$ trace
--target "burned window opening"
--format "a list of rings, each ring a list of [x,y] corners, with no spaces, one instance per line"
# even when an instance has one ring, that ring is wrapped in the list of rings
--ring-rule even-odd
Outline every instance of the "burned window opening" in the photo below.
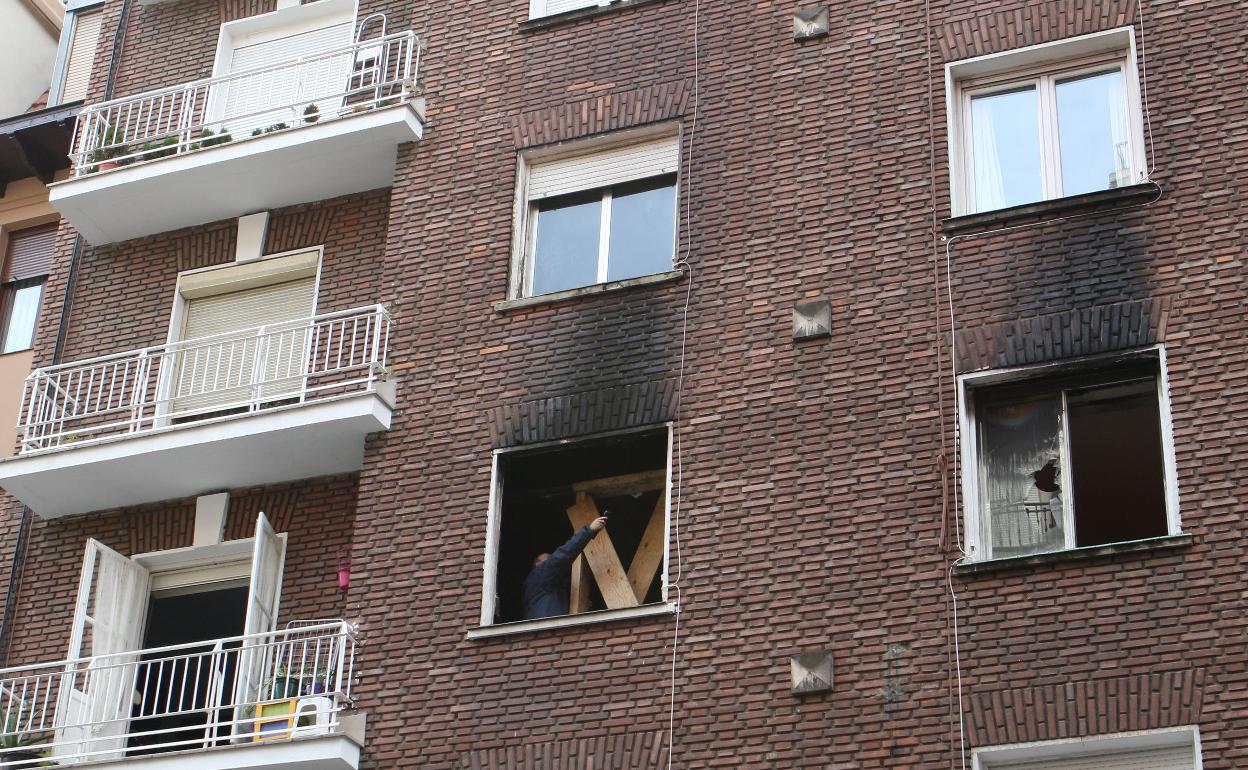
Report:
[[[495,585],[497,599],[493,622],[502,623],[661,602],[666,531],[666,482],[668,459],[668,430],[664,429],[566,443],[558,446],[499,454],[499,543]],[[554,553],[599,515],[607,515],[606,529],[585,541],[583,553],[569,563],[557,563],[546,582],[539,573],[530,584],[530,599],[526,608],[526,580],[533,574],[535,556]]]
[[[1158,365],[1155,361],[1119,363],[1113,367],[1014,384],[975,388],[975,446],[980,532],[987,551],[984,558],[1001,558],[1169,535],[1166,470],[1158,389]]]

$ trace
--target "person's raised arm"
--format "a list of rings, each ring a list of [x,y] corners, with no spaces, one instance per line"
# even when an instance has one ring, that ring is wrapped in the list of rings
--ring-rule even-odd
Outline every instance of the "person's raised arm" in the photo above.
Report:
[[[600,531],[604,529],[607,523],[607,517],[601,515],[588,525],[577,532],[565,543],[550,555],[543,565],[550,564],[552,569],[557,568],[568,567],[580,554],[588,544],[591,539]]]

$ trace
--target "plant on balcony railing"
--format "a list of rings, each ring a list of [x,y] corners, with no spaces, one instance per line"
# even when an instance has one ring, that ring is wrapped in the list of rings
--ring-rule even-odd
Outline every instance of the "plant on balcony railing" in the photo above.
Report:
[[[0,736],[0,767],[13,766],[39,766],[49,755],[48,749],[40,747],[46,745],[52,737],[50,732],[33,732],[26,729],[28,725],[23,724],[22,716],[27,710],[10,708],[4,723],[4,729]]]

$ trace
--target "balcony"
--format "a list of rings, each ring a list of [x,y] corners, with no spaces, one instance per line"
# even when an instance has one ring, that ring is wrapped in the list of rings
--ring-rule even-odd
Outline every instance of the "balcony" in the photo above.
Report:
[[[0,462],[0,486],[45,518],[187,497],[220,490],[358,471],[362,466],[365,435],[389,428],[394,391],[386,361],[391,319],[384,307],[377,305],[37,369],[28,376],[19,424],[20,454]]]
[[[12,768],[35,767],[51,761],[61,765],[89,763],[98,768],[143,768],[147,770],[206,770],[210,768],[283,768],[287,770],[357,770],[363,736],[362,719],[344,713],[353,706],[351,692],[356,641],[352,628],[343,621],[294,623],[285,629],[266,633],[0,669],[0,712],[5,717],[0,734],[0,766]]]
[[[91,244],[100,245],[275,208],[389,186],[393,179],[397,145],[422,137],[423,100],[417,96],[422,45],[413,32],[399,32],[274,65],[245,70],[92,105],[78,115],[72,146],[73,177],[50,187],[50,201]]]

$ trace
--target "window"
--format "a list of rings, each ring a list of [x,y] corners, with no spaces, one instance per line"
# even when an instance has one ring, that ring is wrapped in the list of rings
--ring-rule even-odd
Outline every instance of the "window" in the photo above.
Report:
[[[1049,376],[1002,381],[989,375],[987,385],[966,378],[965,426],[967,499],[972,549],[978,559],[1000,558],[1164,536],[1177,532],[1173,500],[1174,481],[1165,436],[1168,412],[1162,390],[1158,356],[1153,355],[1119,360],[1093,369],[1069,370]]]
[[[103,19],[102,1],[96,0],[85,2],[71,0],[68,4],[57,55],[49,97],[49,104],[58,104],[86,99]]]
[[[669,429],[661,428],[527,449],[503,450],[495,454],[495,490],[490,523],[491,531],[482,625],[530,620],[602,610],[620,610],[663,602],[665,595]],[[607,526],[595,536],[580,534],[597,516],[608,516]]]
[[[972,754],[972,770],[1199,770],[1201,763],[1200,736],[1195,727],[1179,727],[1023,744],[975,748]]]
[[[952,87],[950,144],[954,170],[955,214],[983,212],[1136,184],[1145,178],[1143,130],[1131,30],[1121,30],[954,64],[948,68]]]
[[[0,294],[3,316],[0,325],[0,353],[6,354],[30,349],[33,345],[45,282],[53,261],[57,227],[53,224],[13,232],[8,239]]]
[[[533,296],[670,271],[673,265],[675,248],[677,175],[680,153],[678,137],[667,137],[571,155],[527,158],[517,243],[524,246],[517,259],[519,269],[512,293],[516,296]]]
[[[554,15],[584,8],[610,5],[613,0],[530,0],[530,18],[537,18]]]

